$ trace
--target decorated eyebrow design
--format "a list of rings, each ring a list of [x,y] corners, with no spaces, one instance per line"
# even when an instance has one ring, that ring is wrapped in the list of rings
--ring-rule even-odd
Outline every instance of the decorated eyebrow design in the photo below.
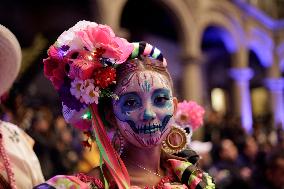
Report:
[[[161,94],[165,94],[169,96],[170,98],[170,90],[165,88],[159,88],[161,89],[157,89],[153,91],[153,95]]]

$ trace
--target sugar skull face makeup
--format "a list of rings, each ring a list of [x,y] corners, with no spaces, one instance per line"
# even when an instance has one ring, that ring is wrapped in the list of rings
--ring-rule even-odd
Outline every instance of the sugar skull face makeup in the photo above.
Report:
[[[172,121],[172,117],[174,113],[174,105],[170,83],[166,77],[157,72],[149,71],[145,71],[135,72],[131,74],[120,83],[115,92],[119,97],[119,100],[114,100],[113,105],[114,113],[120,130],[123,136],[131,143],[139,147],[151,147],[161,143],[161,142],[170,130],[170,126]]]

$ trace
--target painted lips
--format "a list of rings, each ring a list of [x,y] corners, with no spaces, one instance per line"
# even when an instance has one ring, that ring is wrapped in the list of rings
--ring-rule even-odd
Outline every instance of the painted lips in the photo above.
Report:
[[[137,126],[136,128],[135,122],[131,120],[126,120],[126,121],[130,126],[135,133],[138,134],[152,134],[158,131],[163,132],[167,124],[172,116],[173,115],[168,115],[166,116],[165,116],[162,122],[162,124],[146,124],[141,126]]]

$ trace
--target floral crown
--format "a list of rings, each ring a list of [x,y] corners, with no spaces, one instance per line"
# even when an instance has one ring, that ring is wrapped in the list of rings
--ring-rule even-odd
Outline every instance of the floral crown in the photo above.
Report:
[[[167,63],[160,50],[145,42],[129,43],[126,39],[115,36],[115,34],[109,26],[87,21],[79,21],[77,24],[61,34],[55,43],[51,45],[48,51],[48,58],[43,60],[44,66],[44,74],[52,83],[55,88],[58,92],[63,106],[63,114],[66,121],[68,122],[75,117],[75,113],[82,111],[91,104],[98,104],[100,97],[111,97],[117,99],[117,95],[112,93],[109,89],[111,85],[116,83],[116,69],[118,65],[123,63],[130,59],[134,59],[142,55],[158,60],[161,67],[166,67]],[[86,114],[86,118],[90,117]]]
[[[63,103],[69,107],[78,111],[85,105],[95,103],[97,104],[99,96],[107,94],[104,90],[110,85],[115,82],[115,78],[116,74],[115,70],[115,66],[124,62],[133,51],[133,45],[122,38],[116,37],[114,33],[110,27],[86,21],[80,21],[75,26],[64,32],[60,35],[55,44],[50,47],[48,51],[48,58],[44,60],[44,73],[47,78],[50,79],[53,85],[58,92]]]

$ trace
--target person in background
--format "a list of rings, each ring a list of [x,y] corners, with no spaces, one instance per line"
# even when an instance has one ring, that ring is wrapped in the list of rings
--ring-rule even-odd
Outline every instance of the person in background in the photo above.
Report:
[[[197,140],[193,140],[190,145],[191,148],[200,156],[200,160],[198,162],[198,166],[203,170],[208,171],[209,169],[212,165],[212,159],[211,155],[212,143],[210,142],[202,142]]]
[[[257,170],[256,171],[257,177],[254,178],[253,187],[255,189],[283,189],[284,187],[284,153],[283,149],[279,148],[274,150],[265,156],[265,159],[263,163],[259,165]]]
[[[220,145],[215,147],[214,151],[215,150],[218,156],[209,171],[214,177],[216,180],[216,185],[221,189],[227,189],[240,188],[244,189],[246,188],[250,188],[249,183],[243,178],[241,174],[242,170],[238,161],[237,161],[239,154],[238,150],[236,146],[231,139],[222,139]]]
[[[0,188],[9,189],[29,189],[38,184],[44,181],[44,180],[39,162],[33,150],[33,146],[34,142],[32,138],[27,135],[24,131],[17,126],[11,123],[0,120]],[[16,78],[20,69],[21,63],[21,48],[16,38],[11,31],[4,26],[0,24],[0,97],[9,90]]]
[[[31,127],[28,131],[28,134],[35,140],[34,151],[36,154],[40,162],[41,167],[45,178],[48,178],[54,174],[57,174],[62,173],[61,167],[59,162],[60,162],[59,158],[53,154],[58,154],[58,152],[56,148],[56,140],[55,133],[52,128],[53,126],[52,122],[53,118],[51,111],[46,107],[41,107],[37,109],[36,108],[36,112],[32,120]],[[56,171],[59,170],[61,171]]]

